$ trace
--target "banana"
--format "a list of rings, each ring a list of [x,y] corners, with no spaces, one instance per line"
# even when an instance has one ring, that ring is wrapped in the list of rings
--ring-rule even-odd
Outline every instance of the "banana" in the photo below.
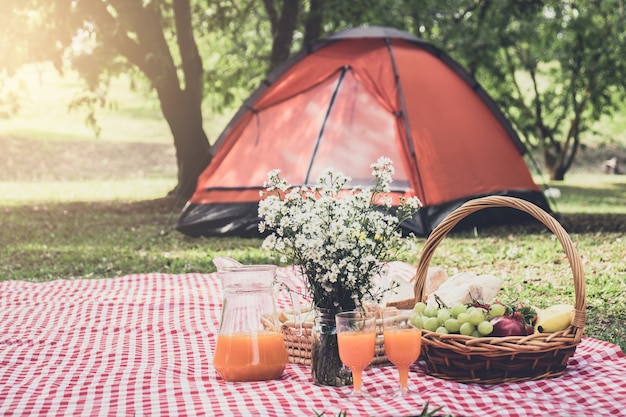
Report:
[[[552,333],[566,329],[570,324],[573,318],[574,312],[574,306],[567,304],[557,304],[542,310],[540,309],[537,310],[537,319],[535,325],[536,330],[541,333]]]

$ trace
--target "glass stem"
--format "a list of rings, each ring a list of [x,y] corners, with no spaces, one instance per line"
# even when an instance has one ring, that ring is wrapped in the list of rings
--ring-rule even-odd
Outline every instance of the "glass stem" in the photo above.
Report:
[[[398,366],[399,378],[400,387],[402,392],[403,393],[407,392],[409,367],[407,366]]]
[[[354,390],[355,394],[359,395],[361,391],[362,381],[362,370],[355,369],[351,369],[352,373]]]

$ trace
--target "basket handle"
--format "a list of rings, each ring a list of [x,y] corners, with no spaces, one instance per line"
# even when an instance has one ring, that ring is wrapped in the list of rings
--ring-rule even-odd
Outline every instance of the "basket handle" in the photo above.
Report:
[[[527,213],[543,223],[546,227],[554,233],[560,242],[568,258],[574,278],[575,300],[574,308],[575,313],[571,324],[578,328],[583,328],[585,323],[586,309],[586,294],[583,268],[581,259],[576,250],[570,237],[558,221],[544,210],[530,202],[519,198],[503,196],[487,196],[468,201],[446,216],[430,235],[421,251],[414,282],[415,300],[423,300],[423,293],[429,265],[436,248],[450,230],[465,217],[477,211],[488,208],[505,207],[514,208]]]

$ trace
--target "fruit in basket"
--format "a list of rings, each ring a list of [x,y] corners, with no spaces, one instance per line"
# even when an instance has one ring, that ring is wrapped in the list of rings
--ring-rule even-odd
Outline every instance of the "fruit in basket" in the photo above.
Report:
[[[461,323],[455,318],[450,318],[444,323],[444,327],[448,330],[449,333],[459,333],[460,327],[461,327]]]
[[[480,335],[483,336],[491,335],[493,331],[493,324],[490,323],[492,322],[487,321],[483,321],[477,326],[477,330]]]
[[[413,308],[414,312],[419,312],[417,313],[423,314],[425,310],[426,306],[427,305],[423,302],[417,302]]]
[[[468,322],[464,323],[460,326],[459,333],[466,336],[471,336],[473,333],[475,329],[475,326]]]
[[[423,320],[421,314],[412,314],[410,318],[410,321],[413,326],[420,329],[423,328]]]
[[[427,317],[437,317],[438,311],[439,311],[436,307],[432,306],[426,306],[422,314]]]
[[[537,313],[535,309],[529,306],[526,306],[520,303],[516,306],[508,306],[501,303],[495,303],[490,306],[490,311],[495,308],[495,313],[500,313],[503,309],[496,305],[501,304],[504,308],[504,315],[493,317],[490,322],[494,327],[491,336],[499,337],[514,336],[526,336],[534,333],[534,328],[532,324],[536,321]]]
[[[475,326],[477,326],[486,319],[486,312],[483,308],[471,307],[468,310],[468,322]]]
[[[518,336],[526,336],[527,334],[526,324],[522,321],[515,317],[511,316],[499,316],[494,318],[489,322],[493,325],[493,330],[490,335],[495,337]]]
[[[416,327],[420,327],[425,330],[442,334],[460,334],[478,337],[488,335],[491,331],[492,327],[488,320],[488,313],[487,309],[477,307],[473,305],[458,304],[450,308],[446,307],[440,300],[439,307],[428,306],[421,302],[417,303],[414,308],[414,312],[410,319]]]
[[[505,315],[507,309],[505,305],[501,303],[495,303],[491,305],[490,306],[488,312],[491,317],[497,317]]]
[[[515,305],[507,305],[498,300],[490,304],[471,297],[471,302],[464,304],[456,304],[449,308],[442,299],[435,295],[438,307],[431,306],[421,302],[415,304],[412,321],[421,324],[421,328],[428,331],[444,334],[458,334],[475,337],[494,336],[492,337],[524,336],[534,333],[535,329],[532,325],[536,322],[537,311],[533,308],[519,303]]]
[[[439,322],[437,318],[435,317],[428,317],[422,319],[422,328],[429,331],[436,331],[436,330],[439,326]]]
[[[451,318],[451,312],[447,309],[439,309],[437,314],[437,318],[439,322],[439,324],[444,325],[447,320]]]
[[[456,304],[452,307],[451,311],[451,315],[454,317],[458,317],[460,315],[458,314],[466,313],[467,309],[467,306],[464,304]]]
[[[439,326],[435,331],[436,333],[443,334],[449,334],[450,332],[443,326]]]
[[[465,312],[464,312],[462,313],[461,313],[456,317],[458,322],[461,324],[462,324],[469,321],[469,314]]]
[[[574,306],[567,304],[556,304],[545,309],[537,311],[537,317],[535,325],[536,330],[541,333],[552,333],[566,329],[570,324],[573,318],[574,312]]]

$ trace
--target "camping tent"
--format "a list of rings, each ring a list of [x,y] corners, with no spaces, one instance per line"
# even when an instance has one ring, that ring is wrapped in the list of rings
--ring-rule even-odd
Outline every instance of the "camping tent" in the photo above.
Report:
[[[404,228],[419,235],[428,235],[445,215],[466,201],[483,195],[507,195],[523,198],[549,211],[549,206],[538,186],[534,182],[523,157],[526,149],[495,103],[480,86],[460,65],[434,46],[417,37],[392,28],[371,27],[352,29],[329,36],[317,42],[311,50],[297,54],[274,71],[246,101],[217,140],[213,160],[199,177],[196,191],[183,210],[175,226],[179,231],[192,236],[228,235],[257,236],[259,193],[270,169],[281,169],[281,175],[294,185],[313,185],[325,168],[333,168],[352,178],[352,185],[366,185],[372,181],[370,165],[383,155],[392,159],[396,172],[392,186],[394,196],[418,196],[425,206]],[[477,224],[509,221],[511,213],[489,214],[484,210],[473,215]]]

